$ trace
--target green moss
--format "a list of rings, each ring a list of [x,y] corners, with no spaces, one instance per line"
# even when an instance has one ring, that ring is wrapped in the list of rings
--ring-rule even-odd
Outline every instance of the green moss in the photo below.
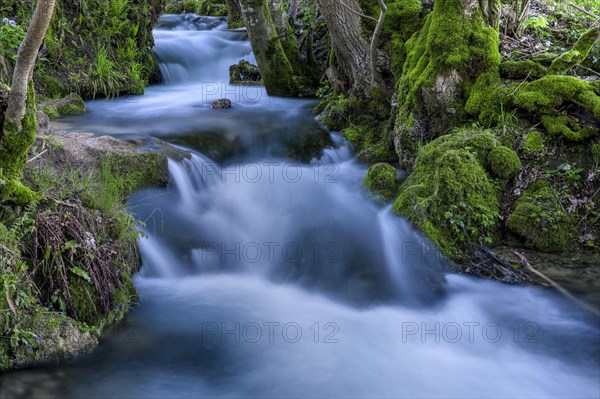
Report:
[[[0,201],[6,200],[13,201],[19,204],[26,204],[34,201],[40,197],[37,194],[22,185],[20,181],[27,158],[29,148],[35,140],[37,128],[37,121],[34,89],[31,83],[28,88],[26,111],[25,115],[21,123],[21,129],[11,122],[5,121],[3,128],[3,132],[0,138]]]
[[[558,75],[566,73],[572,68],[584,61],[587,57],[595,43],[597,42],[600,37],[600,27],[594,27],[581,36],[572,49],[564,53],[553,61],[549,69],[549,74]]]
[[[515,177],[519,172],[521,168],[521,162],[516,152],[511,149],[504,146],[498,146],[490,151],[488,158],[489,164],[489,168],[493,175],[502,179],[509,179]]]
[[[592,156],[592,160],[593,158],[594,162],[600,164],[600,143],[595,143],[597,144],[593,144],[591,150]]]
[[[421,149],[416,160],[414,171],[400,188],[400,192],[394,204],[394,212],[405,216],[446,254],[455,259],[470,255],[480,241],[490,244],[499,234],[499,206],[496,187],[482,165],[486,161],[488,153],[495,147],[493,136],[488,132],[464,130],[453,134],[442,136]]]
[[[46,101],[39,105],[40,110],[48,115],[51,119],[55,119],[61,116],[72,115],[78,115],[86,112],[86,108],[85,103],[79,94],[72,93],[62,99]]]
[[[525,61],[505,61],[500,64],[500,70],[501,76],[511,79],[538,79],[544,77],[548,72],[547,68],[536,62],[531,60]]]
[[[149,153],[129,153],[125,154],[113,154],[105,160],[111,165],[112,172],[125,178],[125,183],[124,191],[120,194],[125,197],[129,195],[136,190],[143,188],[163,186],[168,182],[168,160],[163,154]]]
[[[57,111],[62,115],[76,115],[80,114],[85,113],[86,109],[85,104],[83,100],[79,95],[72,93],[64,99],[63,98],[64,102],[57,104]]]
[[[370,167],[366,176],[363,181],[363,185],[374,195],[377,200],[388,201],[394,196],[397,188],[396,183],[396,171],[394,167],[386,163],[379,163]]]
[[[492,70],[481,75],[476,81],[470,93],[469,97],[465,106],[466,110],[469,114],[477,116],[480,122],[485,126],[490,126],[499,120],[504,108],[504,104],[508,102],[506,99],[507,95],[504,87],[501,83],[497,68],[493,68]]]
[[[481,118],[490,119],[499,107],[492,89],[500,84],[498,68],[500,64],[499,42],[497,30],[487,25],[487,19],[479,9],[470,14],[466,13],[461,2],[454,0],[435,1],[433,11],[426,16],[421,30],[416,33],[405,43],[406,59],[397,85],[398,93],[399,114],[396,119],[395,134],[399,142],[424,138],[426,140],[437,137],[466,119],[468,113],[485,115]],[[400,154],[402,164],[409,163],[410,154]],[[407,152],[411,145],[406,143],[402,152]]]
[[[60,118],[61,114],[60,114],[55,106],[50,106],[42,108],[42,112],[43,112],[51,119],[55,119]]]
[[[570,218],[559,204],[548,183],[543,180],[537,180],[526,189],[516,203],[514,212],[510,215],[507,225],[512,232],[522,237],[526,246],[536,249],[549,252],[559,252],[567,250],[573,246],[575,237]]]
[[[562,105],[575,104],[589,112],[598,120],[600,120],[600,98],[593,84],[578,78],[570,76],[546,76],[538,80],[521,85],[515,92],[514,96],[511,97],[514,105],[539,115],[546,130],[553,135],[562,136],[570,140],[580,141],[597,134],[597,129],[581,126],[574,117],[568,117],[560,114],[558,110]]]
[[[582,127],[571,117],[562,115],[554,116],[546,115],[542,117],[542,124],[551,135],[559,137],[564,137],[573,141],[581,141],[596,135],[598,131],[591,127]]]
[[[521,149],[524,155],[530,157],[534,157],[543,154],[545,149],[544,146],[542,133],[538,131],[532,131],[527,134],[527,136],[522,145]]]

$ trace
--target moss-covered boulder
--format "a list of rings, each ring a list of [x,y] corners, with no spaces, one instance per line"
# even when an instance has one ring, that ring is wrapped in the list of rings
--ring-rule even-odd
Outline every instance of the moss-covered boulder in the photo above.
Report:
[[[388,201],[392,199],[397,189],[396,180],[396,169],[388,163],[379,163],[370,167],[366,176],[363,181],[363,185],[373,194],[376,199],[383,201]]]
[[[85,325],[57,312],[52,312],[38,306],[32,315],[24,313],[17,327],[19,337],[27,342],[31,339],[30,345],[18,345],[17,349],[5,368],[19,368],[57,362],[71,359],[78,355],[86,353],[93,349],[98,343],[96,336],[90,332]]]
[[[487,131],[466,130],[442,136],[421,149],[416,160],[414,171],[400,188],[399,194],[394,203],[394,210],[397,214],[405,216],[446,254],[452,258],[457,259],[470,255],[479,241],[490,245],[499,235],[499,206],[496,185],[483,166],[488,164],[488,155],[496,146],[494,135]]]
[[[240,60],[239,63],[230,66],[229,71],[231,84],[258,85],[262,85],[262,78],[258,66],[252,64],[244,60]]]
[[[529,186],[516,202],[514,211],[510,216],[507,223],[509,230],[523,238],[525,246],[536,249],[549,252],[558,252],[567,250],[573,246],[575,235],[569,216],[560,205],[548,183],[540,179]]]
[[[497,146],[491,150],[488,156],[489,168],[493,175],[501,179],[509,179],[515,177],[519,172],[521,168],[521,162],[516,152],[511,149],[504,146]]]
[[[72,93],[62,99],[45,101],[38,105],[38,109],[45,113],[49,117],[53,119],[60,117],[60,116],[77,115],[85,113],[86,109],[85,103],[79,94]]]

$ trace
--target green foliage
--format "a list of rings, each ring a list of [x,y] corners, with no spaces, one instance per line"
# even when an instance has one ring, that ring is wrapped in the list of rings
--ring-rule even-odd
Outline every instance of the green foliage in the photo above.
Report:
[[[16,59],[17,50],[23,39],[25,35],[25,29],[20,25],[16,24],[14,25],[7,21],[3,23],[0,20],[0,50],[9,56],[12,60]]]
[[[574,231],[569,217],[560,205],[548,183],[544,180],[538,180],[526,189],[516,203],[514,212],[510,216],[507,223],[509,229],[523,238],[525,246],[544,251],[553,252],[566,251],[574,245]]]
[[[501,179],[509,179],[515,177],[519,172],[521,168],[521,162],[516,152],[511,149],[504,146],[497,146],[491,150],[488,157],[489,167],[492,174]]]
[[[376,199],[381,201],[386,202],[392,199],[397,189],[396,180],[396,171],[394,167],[386,163],[379,163],[370,167],[366,176],[363,181],[363,185],[367,188]]]
[[[44,41],[44,49],[48,52],[34,71],[34,78],[38,92],[44,97],[59,98],[74,92],[85,98],[96,96],[113,96],[120,93],[140,93],[158,68],[152,52],[153,40],[152,29],[162,11],[164,0],[144,0],[135,2],[124,0],[105,0],[67,1],[57,1],[54,14]],[[13,6],[7,9],[8,16],[16,18],[23,27],[28,24],[33,8],[30,0],[12,0]]]

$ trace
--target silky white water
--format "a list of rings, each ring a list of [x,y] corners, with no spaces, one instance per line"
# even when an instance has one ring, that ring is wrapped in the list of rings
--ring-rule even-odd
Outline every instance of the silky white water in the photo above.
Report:
[[[227,82],[227,68],[242,58],[252,60],[251,48],[241,33],[226,32],[223,21],[211,17],[193,21],[194,16],[164,16],[155,32],[157,53],[165,83],[148,88],[147,95],[121,100],[88,102],[89,114],[61,121],[64,127],[103,134],[152,135],[191,148],[192,158],[168,163],[171,177],[168,188],[143,190],[131,197],[128,208],[144,225],[148,238],[139,240],[144,267],[135,280],[141,300],[124,324],[108,331],[96,353],[61,367],[13,373],[2,378],[2,384],[26,384],[34,377],[38,388],[30,388],[26,397],[117,398],[279,397],[502,398],[600,397],[599,320],[580,311],[551,292],[537,288],[509,286],[450,273],[451,266],[404,220],[393,215],[389,207],[374,203],[360,187],[367,168],[353,160],[351,149],[337,134],[325,133],[311,118],[314,101],[268,98],[262,88],[259,101],[218,93],[217,98],[227,97],[233,101],[232,110],[213,110],[209,108],[208,83],[236,92]]]

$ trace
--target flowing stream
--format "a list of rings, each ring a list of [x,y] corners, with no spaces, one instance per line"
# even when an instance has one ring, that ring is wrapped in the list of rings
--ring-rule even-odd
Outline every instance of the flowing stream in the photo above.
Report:
[[[66,365],[11,373],[1,380],[24,397],[106,398],[293,397],[527,398],[566,397],[600,397],[599,320],[577,310],[550,291],[527,287],[514,287],[449,273],[450,265],[402,219],[369,199],[360,186],[367,169],[353,160],[351,147],[335,133],[327,133],[312,118],[316,101],[267,97],[264,88],[228,85],[228,67],[241,59],[254,60],[244,33],[227,31],[223,18],[166,15],[155,29],[156,50],[165,83],[148,88],[144,96],[88,102],[88,113],[60,121],[63,128],[125,137],[154,136],[187,149],[194,155],[184,160],[169,160],[171,179],[168,188],[143,190],[130,197],[129,208],[144,223],[148,237],[139,241],[144,266],[135,280],[141,299],[124,323],[107,331],[95,353]],[[211,109],[210,102],[225,97],[232,101],[233,109]]]

